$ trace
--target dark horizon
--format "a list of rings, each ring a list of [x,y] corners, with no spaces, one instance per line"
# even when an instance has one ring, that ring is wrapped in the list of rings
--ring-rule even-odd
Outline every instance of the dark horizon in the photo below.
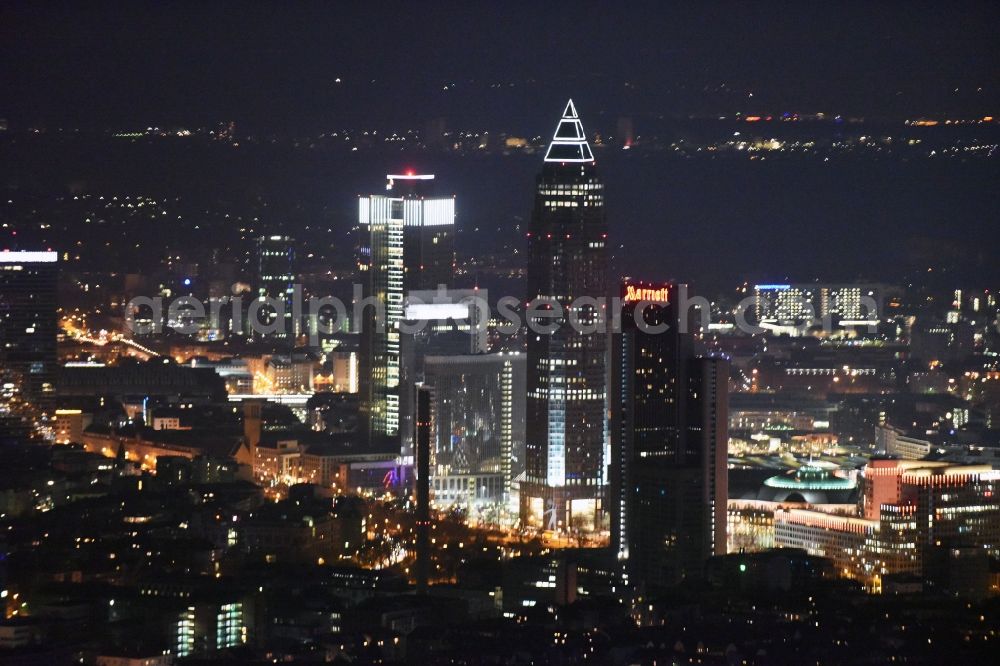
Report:
[[[648,279],[678,279],[712,295],[729,292],[744,281],[847,281],[859,279],[901,283],[921,274],[944,288],[992,287],[1000,281],[1000,270],[990,254],[999,236],[994,213],[1000,205],[996,160],[987,156],[930,158],[849,153],[840,156],[788,155],[757,162],[737,153],[688,157],[670,152],[599,150],[598,169],[607,186],[607,205],[613,269]],[[292,235],[330,259],[343,259],[358,195],[381,189],[385,173],[407,168],[436,173],[439,192],[457,195],[458,251],[465,257],[501,252],[522,242],[531,207],[530,190],[542,162],[542,154],[481,155],[423,150],[344,152],[252,144],[235,149],[209,140],[129,140],[31,136],[17,141],[12,134],[1,178],[15,207],[0,211],[0,218],[20,231],[16,237],[4,229],[4,246],[28,249],[33,242],[62,249],[80,231],[79,222],[50,198],[73,193],[182,197],[177,207],[194,225],[198,211],[214,211],[198,231],[188,228],[160,248],[147,242],[167,232],[135,228],[147,255],[121,257],[145,266],[173,253],[190,257],[202,244],[232,248],[239,234],[218,215],[254,211],[266,231]],[[40,210],[42,216],[65,227],[63,235],[36,229],[18,220],[20,211]],[[580,106],[585,129],[591,127],[587,110]]]
[[[992,35],[1000,21],[1000,7],[990,2],[963,3],[961,11],[942,3],[841,3],[817,11],[807,6],[770,7],[730,2],[694,7],[649,3],[620,7],[598,3],[507,4],[484,11],[461,3],[441,2],[414,14],[406,4],[295,3],[293,10],[278,2],[242,3],[39,3],[8,1],[0,9],[0,52],[3,62],[1,115],[16,125],[47,124],[93,127],[211,123],[232,120],[256,131],[293,131],[422,123],[443,115],[457,128],[549,129],[551,110],[572,95],[587,115],[651,117],[745,113],[816,112],[891,119],[940,114],[974,117],[1000,114],[1000,47]]]

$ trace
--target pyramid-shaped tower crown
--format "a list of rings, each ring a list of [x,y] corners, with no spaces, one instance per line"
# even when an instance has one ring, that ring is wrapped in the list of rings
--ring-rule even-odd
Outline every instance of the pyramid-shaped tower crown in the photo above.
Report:
[[[569,99],[545,156],[545,162],[556,162],[561,163],[574,162],[578,163],[595,161],[573,101]]]

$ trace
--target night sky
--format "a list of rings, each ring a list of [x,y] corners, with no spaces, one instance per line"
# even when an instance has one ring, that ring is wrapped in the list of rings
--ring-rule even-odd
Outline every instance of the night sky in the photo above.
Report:
[[[473,123],[514,128],[536,123],[566,96],[576,96],[590,112],[671,114],[797,110],[891,117],[925,113],[992,113],[1000,103],[1000,39],[1000,2],[661,3],[498,3],[484,12],[479,3],[129,2],[27,2],[3,2],[0,26],[3,95],[1,105],[9,120],[107,124],[117,122],[193,122],[231,117],[267,126],[411,122],[445,114],[464,126]]]

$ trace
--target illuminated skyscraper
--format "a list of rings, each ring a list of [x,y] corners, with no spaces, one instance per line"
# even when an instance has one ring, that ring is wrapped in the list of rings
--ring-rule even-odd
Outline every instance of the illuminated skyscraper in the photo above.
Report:
[[[515,465],[522,455],[524,436],[524,418],[525,356],[517,353],[500,353],[453,356],[426,356],[424,369],[425,385],[433,387],[435,396],[435,432],[432,477],[435,504],[440,508],[458,505],[473,510],[485,504],[497,504],[506,498]]]
[[[400,334],[400,410],[399,414],[401,453],[406,462],[413,456],[413,447],[416,387],[425,381],[424,365],[427,355],[454,356],[486,353],[486,324],[479,321],[480,311],[469,299],[476,296],[486,299],[486,291],[460,290],[433,291],[429,290],[408,290],[404,303],[403,321],[407,327]]]
[[[451,287],[454,262],[455,197],[426,197],[426,190],[435,176],[426,174],[387,175],[386,193],[359,197],[359,267],[362,272],[365,297],[379,303],[380,313],[373,307],[366,307],[361,325],[361,348],[359,356],[360,391],[370,440],[386,437],[398,438],[400,433],[400,393],[401,367],[400,326],[404,313],[404,298],[411,289],[435,289],[439,283]]]
[[[680,330],[676,283],[651,284],[627,280],[622,286],[621,332],[616,333],[613,348],[613,370],[611,495],[612,543],[626,582],[651,587],[668,586],[700,573],[706,558],[726,552],[726,528],[728,418],[727,414],[728,362],[723,359],[694,357],[691,336]]]
[[[574,105],[569,100],[546,154],[542,171],[537,180],[535,203],[529,232],[528,301],[540,304],[545,314],[528,317],[527,361],[526,477],[520,489],[522,523],[548,530],[592,532],[602,527],[602,504],[606,482],[606,354],[605,311],[595,299],[605,298],[607,261],[604,186],[597,176],[593,155]]]
[[[18,375],[22,393],[34,406],[52,415],[57,367],[57,299],[58,257],[56,252],[23,251],[2,251],[0,255],[0,365]]]
[[[275,235],[257,238],[254,266],[254,295],[258,300],[273,299],[272,304],[261,304],[259,313],[255,319],[265,325],[277,329],[270,335],[276,338],[283,338],[293,341],[301,332],[301,321],[293,315],[293,301],[296,278],[294,265],[295,255],[293,239],[286,236]],[[282,321],[279,325],[275,320],[280,316]],[[282,304],[280,313],[277,303]]]
[[[477,307],[489,302],[487,290],[452,290],[443,291],[410,290],[404,302],[404,326],[401,331],[400,436],[403,460],[408,461],[415,450],[418,399],[421,388],[432,387],[435,429],[431,450],[432,503],[439,509],[459,507],[477,514],[488,509],[493,517],[500,517],[497,511],[507,498],[514,471],[523,466],[525,372],[525,355],[518,353],[488,354],[487,323],[488,309]]]

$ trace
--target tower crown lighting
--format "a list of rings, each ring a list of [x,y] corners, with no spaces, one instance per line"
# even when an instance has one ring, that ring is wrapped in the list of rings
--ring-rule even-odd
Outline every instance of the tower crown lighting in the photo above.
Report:
[[[567,163],[594,163],[594,157],[585,135],[581,121],[571,98],[566,106],[544,158],[544,162]]]

